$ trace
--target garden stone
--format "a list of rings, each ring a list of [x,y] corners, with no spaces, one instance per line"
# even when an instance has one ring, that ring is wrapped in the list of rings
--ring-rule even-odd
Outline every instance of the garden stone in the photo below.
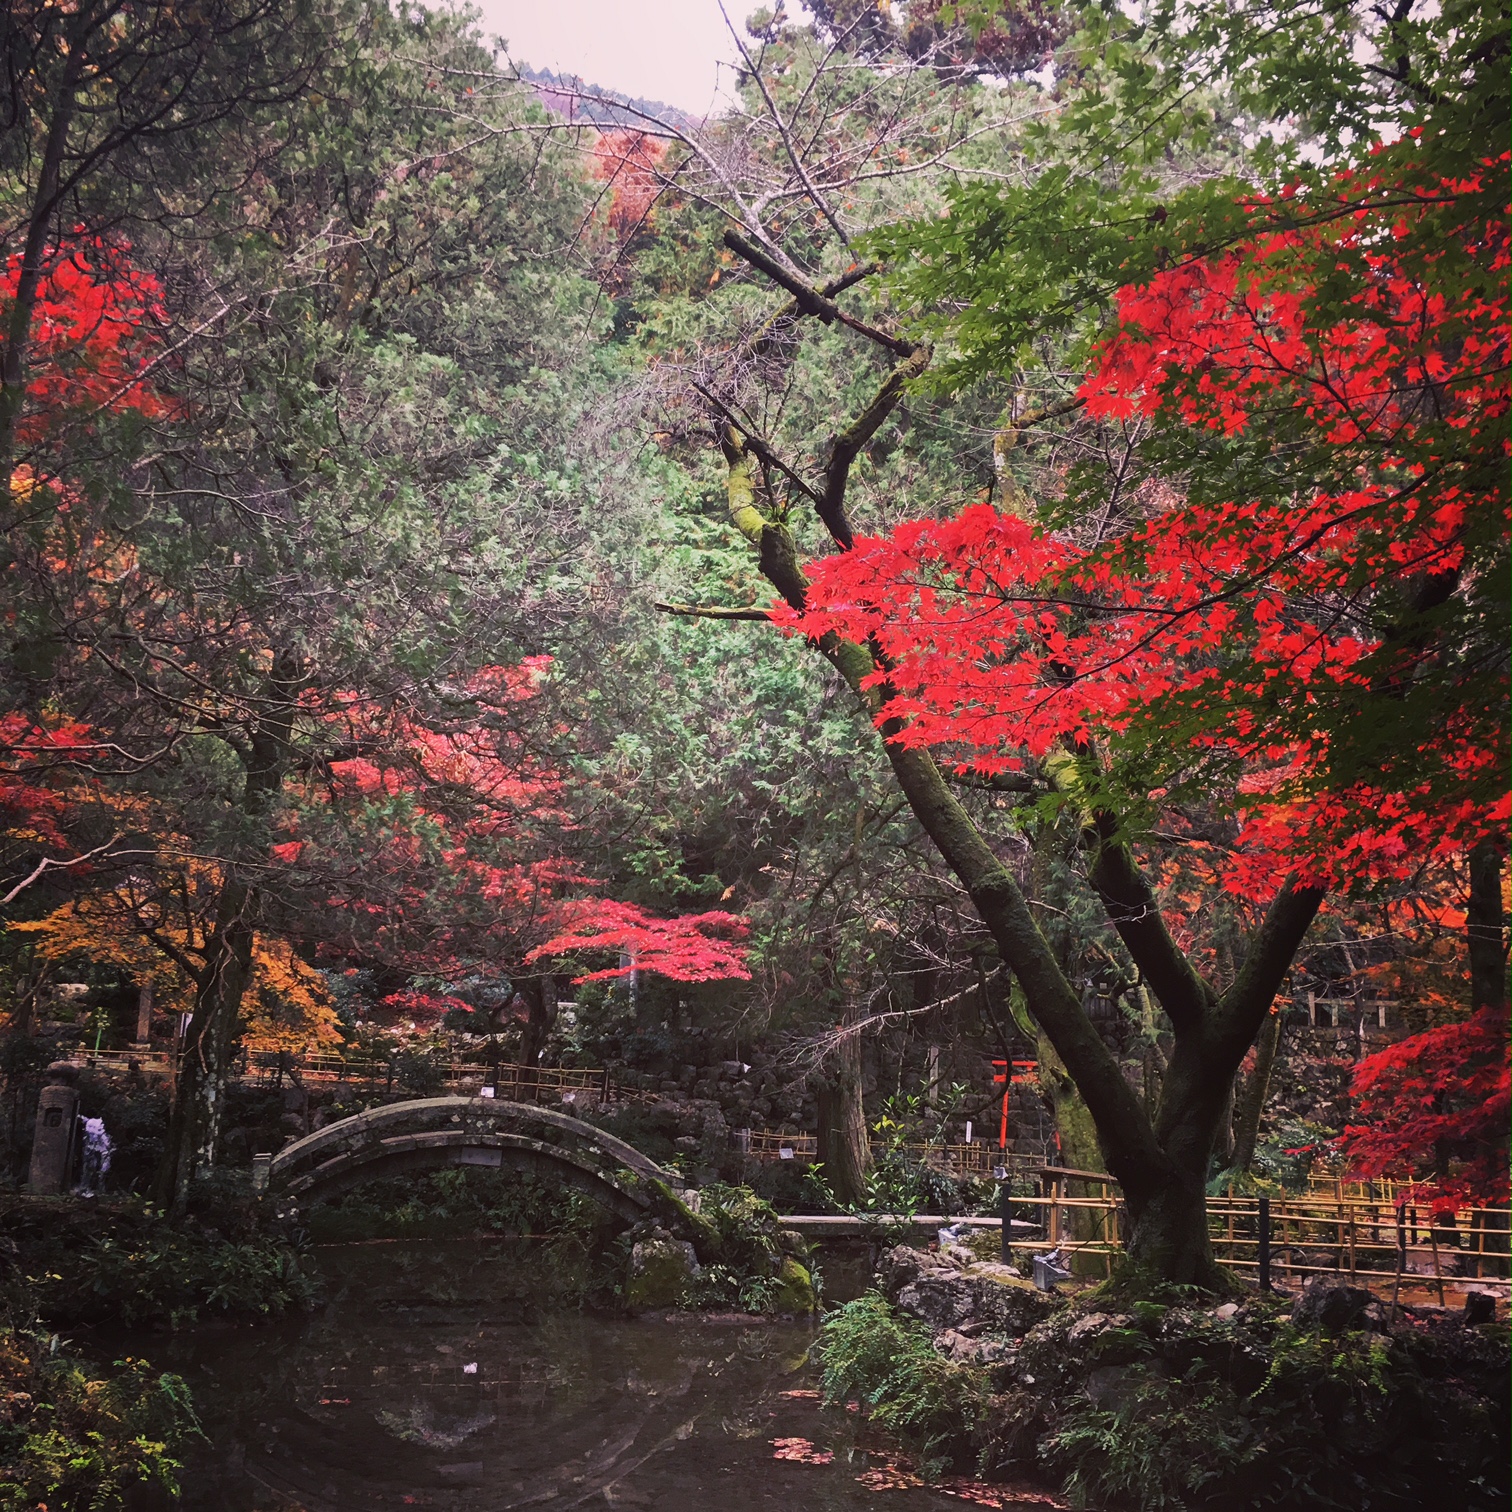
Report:
[[[690,1282],[700,1271],[692,1243],[660,1237],[656,1237],[635,1243],[631,1253],[630,1273],[625,1296],[627,1306],[633,1313],[676,1307],[684,1302]]]
[[[1328,1277],[1319,1277],[1308,1281],[1292,1312],[1292,1324],[1299,1328],[1318,1328],[1330,1331],[1358,1328],[1379,1332],[1389,1332],[1385,1306],[1368,1290],[1342,1284]]]
[[[784,1256],[777,1275],[777,1289],[772,1304],[772,1312],[802,1315],[812,1314],[817,1308],[817,1300],[809,1270],[792,1256]]]
[[[1481,1292],[1471,1292],[1466,1295],[1464,1303],[1463,1320],[1468,1327],[1495,1321],[1496,1303],[1493,1294]]]
[[[944,1270],[921,1270],[914,1279],[901,1287],[892,1299],[900,1309],[921,1319],[937,1331],[975,1322],[995,1332],[1019,1337],[1045,1318],[1054,1309],[1054,1302],[1021,1279],[984,1274],[981,1266],[966,1271]]]

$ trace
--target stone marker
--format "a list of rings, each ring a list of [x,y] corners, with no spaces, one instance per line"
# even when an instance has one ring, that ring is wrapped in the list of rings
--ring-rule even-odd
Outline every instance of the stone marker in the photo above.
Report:
[[[39,1096],[28,1181],[29,1190],[35,1194],[58,1194],[68,1186],[72,1171],[79,1094],[74,1084],[79,1069],[67,1061],[56,1061],[47,1068],[48,1084],[44,1086]]]

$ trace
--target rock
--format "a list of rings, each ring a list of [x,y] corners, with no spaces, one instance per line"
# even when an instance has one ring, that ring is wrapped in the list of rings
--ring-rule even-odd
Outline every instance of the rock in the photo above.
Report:
[[[1219,1306],[1212,1311],[1212,1316],[1221,1321],[1229,1321],[1235,1318],[1240,1310],[1237,1303],[1229,1302]]]
[[[801,1232],[791,1229],[778,1229],[776,1236],[776,1242],[781,1252],[803,1261],[809,1257],[809,1243]]]
[[[1084,1383],[1084,1391],[1094,1404],[1106,1410],[1117,1412],[1137,1393],[1141,1381],[1147,1377],[1148,1370],[1133,1371],[1127,1364],[1101,1365],[1087,1373]]]
[[[778,1288],[771,1306],[775,1313],[812,1314],[818,1306],[809,1270],[791,1256],[784,1256],[777,1275]]]
[[[956,1243],[948,1243],[941,1246],[939,1253],[940,1257],[958,1267],[967,1267],[975,1264],[977,1259],[975,1253],[964,1244]]]
[[[974,1363],[978,1360],[981,1344],[979,1340],[954,1329],[948,1329],[933,1339],[933,1348],[940,1354],[954,1361],[964,1363]]]
[[[877,1286],[890,1300],[895,1299],[899,1291],[922,1274],[949,1269],[948,1264],[940,1261],[937,1255],[906,1245],[899,1245],[886,1252],[878,1263]]]
[[[1094,1312],[1083,1315],[1067,1330],[1066,1343],[1073,1347],[1086,1349],[1099,1335],[1115,1329],[1125,1329],[1133,1326],[1134,1319],[1128,1315]]]
[[[921,1268],[889,1297],[900,1309],[921,1319],[937,1331],[974,1323],[1001,1334],[1019,1338],[1053,1311],[1054,1301],[1020,1278],[987,1273],[989,1267],[975,1266],[962,1272],[951,1268]]]
[[[1468,1327],[1495,1321],[1496,1301],[1492,1294],[1480,1292],[1470,1292],[1465,1295],[1463,1321]]]
[[[997,1262],[985,1262],[975,1261],[972,1267],[973,1275],[985,1276],[998,1281],[1017,1280],[1022,1279],[1021,1272],[1014,1267]]]
[[[1318,1328],[1328,1331],[1362,1329],[1384,1333],[1389,1331],[1385,1306],[1368,1290],[1342,1284],[1330,1277],[1315,1277],[1307,1283],[1292,1310],[1292,1324],[1299,1328]]]
[[[692,1243],[666,1238],[652,1238],[635,1244],[632,1250],[625,1300],[632,1313],[680,1306],[685,1299],[689,1282],[700,1272]]]

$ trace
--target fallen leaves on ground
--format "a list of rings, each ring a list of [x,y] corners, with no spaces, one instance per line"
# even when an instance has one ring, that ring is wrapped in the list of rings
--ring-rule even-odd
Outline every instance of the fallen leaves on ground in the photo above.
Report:
[[[1051,1494],[1012,1484],[993,1484],[965,1477],[952,1477],[930,1485],[930,1489],[979,1506],[1003,1509],[1031,1505],[1065,1509],[1068,1504]],[[912,1463],[905,1456],[883,1458],[875,1467],[856,1476],[858,1483],[873,1491],[919,1488],[929,1484],[913,1470]]]
[[[774,1459],[816,1464],[828,1464],[833,1462],[834,1454],[832,1450],[820,1450],[809,1440],[799,1437],[773,1439]]]

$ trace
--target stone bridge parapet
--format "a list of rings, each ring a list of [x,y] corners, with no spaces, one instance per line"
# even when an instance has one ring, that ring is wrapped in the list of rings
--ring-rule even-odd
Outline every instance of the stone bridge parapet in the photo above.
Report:
[[[342,1119],[290,1144],[273,1156],[254,1159],[254,1185],[269,1196],[302,1205],[317,1203],[373,1179],[455,1165],[514,1169],[584,1191],[632,1222],[655,1206],[657,1183],[680,1193],[686,1184],[678,1173],[662,1168],[631,1145],[586,1122],[540,1106],[488,1098],[451,1096],[393,1103]]]

